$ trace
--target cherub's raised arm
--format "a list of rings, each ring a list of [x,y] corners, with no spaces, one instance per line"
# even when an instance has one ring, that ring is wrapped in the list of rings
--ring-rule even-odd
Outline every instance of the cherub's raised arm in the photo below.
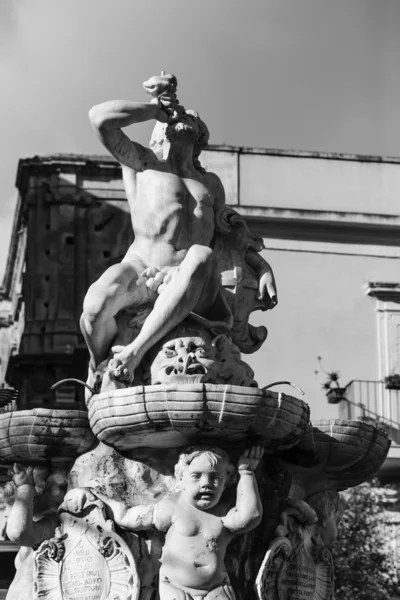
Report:
[[[246,452],[239,458],[238,465],[239,480],[237,488],[237,493],[236,506],[230,510],[226,516],[222,519],[225,527],[234,533],[244,533],[253,529],[261,522],[262,514],[262,506],[258,491],[257,482],[254,473],[254,471],[263,455],[264,451],[262,447],[255,446],[245,451]]]
[[[124,100],[113,100],[94,106],[89,112],[89,119],[97,135],[102,143],[121,164],[136,171],[141,171],[157,160],[152,151],[135,142],[131,141],[121,128],[137,123],[143,122],[152,119],[156,119],[166,123],[168,116],[158,105],[150,103],[141,103]]]

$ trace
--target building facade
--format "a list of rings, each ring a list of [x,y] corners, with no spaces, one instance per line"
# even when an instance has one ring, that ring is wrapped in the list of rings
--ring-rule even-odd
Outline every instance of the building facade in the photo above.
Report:
[[[400,390],[386,389],[385,376],[400,374],[400,159],[211,146],[201,156],[205,169],[218,173],[224,185],[227,202],[245,216],[250,227],[262,234],[265,246],[264,257],[273,266],[278,285],[279,305],[273,312],[255,314],[253,322],[268,326],[269,336],[261,351],[245,358],[253,368],[260,385],[288,379],[305,391],[304,399],[310,404],[312,419],[332,417],[369,419],[387,428],[394,442],[382,472],[387,479],[398,480],[400,473]],[[62,154],[20,160],[16,183],[19,193],[0,307],[0,383],[19,389],[19,409],[40,407],[83,408],[83,388],[66,383],[53,392],[50,388],[55,382],[72,376],[85,381],[88,355],[78,325],[86,289],[111,265],[121,260],[133,238],[131,220],[118,164],[110,157]],[[321,386],[327,376],[323,371],[340,370],[339,386],[345,390],[339,403],[329,405]]]

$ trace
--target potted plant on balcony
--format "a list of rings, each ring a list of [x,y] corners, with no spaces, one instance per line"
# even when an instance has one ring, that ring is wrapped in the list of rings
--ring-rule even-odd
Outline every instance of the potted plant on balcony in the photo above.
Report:
[[[328,403],[332,404],[336,404],[343,400],[347,400],[345,396],[345,392],[346,388],[341,387],[339,382],[340,374],[339,372],[334,370],[330,371],[325,370],[322,363],[322,357],[318,356],[317,358],[321,371],[325,374],[326,378],[325,382],[322,384],[322,388],[325,390],[328,401]],[[317,370],[313,373],[318,377],[319,371]]]
[[[400,390],[400,374],[396,373],[391,373],[393,374],[387,375],[384,379],[384,381],[386,389],[393,389]]]
[[[327,378],[322,387],[326,392],[328,403],[332,404],[336,404],[345,399],[345,388],[340,386],[339,381],[340,373],[337,371],[327,372]]]

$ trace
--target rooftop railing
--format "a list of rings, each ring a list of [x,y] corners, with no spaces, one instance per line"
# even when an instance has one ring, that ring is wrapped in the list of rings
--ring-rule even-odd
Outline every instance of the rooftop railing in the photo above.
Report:
[[[386,384],[382,381],[353,380],[345,387],[344,398],[339,404],[339,416],[341,419],[356,420],[362,420],[380,425],[386,430],[394,445],[400,445],[400,389],[387,389]]]

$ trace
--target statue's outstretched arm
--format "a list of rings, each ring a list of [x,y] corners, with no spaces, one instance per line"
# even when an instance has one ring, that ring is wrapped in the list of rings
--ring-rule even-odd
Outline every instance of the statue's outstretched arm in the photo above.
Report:
[[[94,106],[89,112],[89,119],[101,142],[122,165],[137,171],[141,171],[150,166],[157,160],[152,151],[135,142],[131,141],[121,128],[134,124],[154,119],[164,122],[168,120],[168,115],[159,105],[151,103],[141,103],[124,100],[113,100]]]
[[[153,527],[161,531],[167,531],[171,524],[173,513],[173,503],[168,499],[163,499],[154,505],[140,505],[128,507],[121,502],[101,496],[101,500],[106,504],[112,514],[111,516],[115,523],[124,529],[131,531],[147,530]]]

